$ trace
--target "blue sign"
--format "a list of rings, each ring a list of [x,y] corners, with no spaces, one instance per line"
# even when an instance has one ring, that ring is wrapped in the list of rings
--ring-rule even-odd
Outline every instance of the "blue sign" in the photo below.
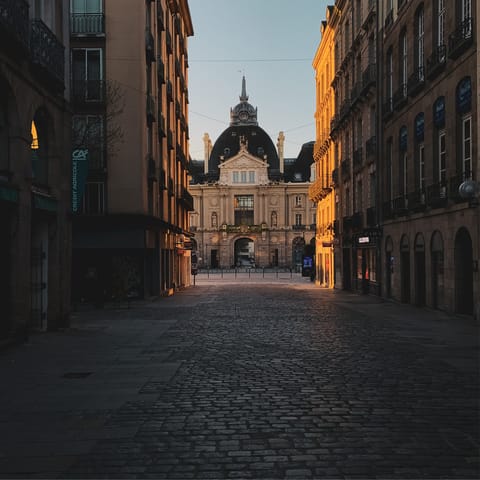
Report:
[[[401,151],[403,151],[407,150],[407,128],[406,126],[402,126],[400,130],[399,137],[399,147]]]
[[[418,142],[420,142],[424,140],[424,113],[422,112],[417,115],[415,119],[415,137]]]
[[[470,111],[471,109],[472,92],[471,85],[471,77],[466,77],[460,81],[457,87],[457,96],[456,100],[457,104],[457,109],[459,113],[465,113]]]
[[[72,152],[72,212],[74,213],[78,212],[82,199],[88,174],[88,149],[77,149]]]
[[[434,123],[435,127],[439,128],[443,128],[445,125],[445,97],[443,96],[439,96],[441,97],[438,97],[434,104],[433,109]]]

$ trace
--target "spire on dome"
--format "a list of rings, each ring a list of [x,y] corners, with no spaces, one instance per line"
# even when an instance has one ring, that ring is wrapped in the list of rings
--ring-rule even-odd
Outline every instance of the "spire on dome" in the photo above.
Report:
[[[246,80],[244,75],[242,78],[242,90],[240,98],[239,96],[240,101],[248,101],[248,96],[246,92]]]

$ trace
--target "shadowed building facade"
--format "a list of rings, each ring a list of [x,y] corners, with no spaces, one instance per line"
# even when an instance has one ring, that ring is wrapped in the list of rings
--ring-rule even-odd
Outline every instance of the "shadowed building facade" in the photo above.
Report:
[[[27,336],[29,330],[47,330],[67,326],[70,307],[70,291],[69,287],[70,269],[71,230],[70,219],[70,187],[71,171],[69,93],[67,78],[69,67],[68,56],[69,34],[69,1],[39,2],[20,0],[0,1],[0,224],[0,341],[16,335]]]
[[[193,201],[187,189],[188,149],[188,56],[187,41],[193,30],[187,0],[98,0],[86,2],[78,1],[72,14],[71,50],[74,121],[73,135],[75,151],[88,153],[88,165],[84,187],[80,188],[73,219],[73,294],[76,301],[89,300],[100,302],[106,299],[129,296],[142,297],[171,294],[178,287],[190,285],[190,256],[184,247],[188,232],[188,211],[193,208]]]

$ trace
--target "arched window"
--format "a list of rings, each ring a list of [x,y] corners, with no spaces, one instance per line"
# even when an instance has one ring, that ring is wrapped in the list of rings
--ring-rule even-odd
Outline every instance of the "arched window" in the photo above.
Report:
[[[31,124],[31,133],[32,137],[31,148],[32,174],[32,179],[34,183],[42,185],[48,185],[48,159],[49,149],[48,126],[46,111],[40,110],[35,114]]]

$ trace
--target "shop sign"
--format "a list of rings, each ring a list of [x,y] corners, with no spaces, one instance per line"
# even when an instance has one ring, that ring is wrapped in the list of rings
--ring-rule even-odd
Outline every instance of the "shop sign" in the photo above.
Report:
[[[82,199],[86,183],[88,172],[88,149],[77,149],[72,151],[72,212],[74,213],[78,212]]]

